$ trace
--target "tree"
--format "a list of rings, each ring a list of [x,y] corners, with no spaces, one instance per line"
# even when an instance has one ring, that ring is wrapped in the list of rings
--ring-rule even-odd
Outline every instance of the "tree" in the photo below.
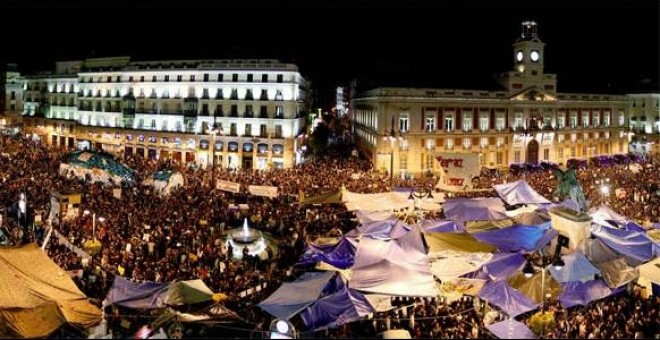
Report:
[[[330,130],[328,126],[325,122],[320,122],[312,133],[310,140],[310,145],[314,154],[317,154],[322,151],[327,147],[328,141],[330,134]]]

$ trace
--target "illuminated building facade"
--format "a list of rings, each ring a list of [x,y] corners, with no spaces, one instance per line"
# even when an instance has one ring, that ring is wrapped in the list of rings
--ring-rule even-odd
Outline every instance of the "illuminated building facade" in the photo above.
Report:
[[[492,168],[506,167],[512,163],[533,163],[546,162],[563,163],[572,158],[588,158],[600,155],[627,153],[630,135],[628,122],[630,98],[625,95],[557,93],[557,75],[544,73],[544,43],[538,38],[536,22],[524,22],[521,35],[513,45],[513,70],[499,75],[500,91],[449,89],[379,88],[360,93],[352,102],[355,137],[362,150],[369,156],[377,169],[389,171],[391,166],[394,173],[403,176],[409,174],[417,175],[429,171],[438,174],[439,168],[434,155],[439,152],[455,152],[478,153],[481,166]],[[398,137],[393,140],[389,138],[393,133]]]
[[[305,131],[305,116],[309,106],[309,83],[301,76],[296,65],[283,63],[273,59],[144,61],[131,61],[129,57],[87,59],[83,61],[57,62],[55,72],[24,76],[22,87],[24,133],[35,135],[55,146],[101,149],[119,155],[166,159],[206,166],[213,164],[227,168],[255,168],[259,169],[291,167],[302,158],[302,141]]]

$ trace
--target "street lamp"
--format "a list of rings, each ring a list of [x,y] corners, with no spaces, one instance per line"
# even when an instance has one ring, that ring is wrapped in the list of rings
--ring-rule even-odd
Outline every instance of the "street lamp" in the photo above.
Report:
[[[211,155],[212,157],[212,169],[214,172],[216,165],[215,144],[216,142],[216,134],[221,131],[218,128],[217,130],[217,126],[214,122],[212,130],[209,130],[209,133],[212,137]]]
[[[389,141],[390,143],[390,187],[393,188],[393,170],[394,160],[393,156],[394,152],[394,148],[395,142],[404,140],[403,139],[403,137],[399,135],[397,138],[397,133],[394,129],[394,117],[392,117],[390,133],[389,136],[385,136],[383,137],[383,141]]]
[[[417,201],[425,199],[429,202],[433,201],[434,197],[432,193],[432,189],[423,188],[423,191],[417,192],[414,187],[413,187],[408,197],[409,202],[413,203],[413,213],[416,219],[419,219],[420,216],[417,214],[418,209],[421,209],[421,204],[419,208],[417,206]]]
[[[96,223],[97,217],[96,219],[96,214],[94,211],[93,213],[88,210],[84,210],[83,214],[86,215],[92,214],[93,224],[93,235],[92,235],[94,240],[96,239],[95,235]],[[101,223],[105,221],[105,218],[103,217],[99,217],[98,219]]]
[[[541,308],[542,312],[546,296],[545,285],[546,270],[551,265],[557,270],[561,270],[565,264],[560,254],[561,248],[565,245],[568,239],[560,235],[557,244],[555,248],[554,255],[551,257],[544,255],[539,249],[540,259],[528,258],[526,263],[523,268],[522,272],[526,278],[531,278],[536,273],[535,268],[540,268],[542,276],[541,289],[542,293]]]
[[[607,199],[610,193],[610,179],[608,178],[604,178],[606,179],[596,180],[595,182],[602,197],[602,202],[606,204],[607,204]]]

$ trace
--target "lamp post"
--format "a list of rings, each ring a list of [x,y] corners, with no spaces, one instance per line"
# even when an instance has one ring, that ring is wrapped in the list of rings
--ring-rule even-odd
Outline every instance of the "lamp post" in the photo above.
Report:
[[[95,212],[91,212],[88,210],[84,210],[84,215],[89,215],[90,213],[92,214],[93,224],[93,235],[92,235],[94,240],[96,239],[95,235],[96,223],[96,214]],[[104,222],[105,220],[105,218],[104,217],[100,217],[98,218],[99,222]]]
[[[413,203],[413,213],[416,219],[419,217],[417,213],[418,209],[421,209],[421,204],[419,208],[417,206],[417,201],[425,199],[430,202],[434,199],[434,197],[432,193],[432,189],[428,189],[424,186],[423,191],[415,191],[415,188],[413,187],[408,197],[408,201],[412,203]]]
[[[393,157],[394,153],[394,146],[397,141],[400,141],[404,139],[401,135],[397,136],[397,132],[394,129],[394,117],[392,117],[390,133],[389,136],[385,136],[383,137],[383,141],[389,141],[390,143],[390,187],[393,188],[393,169],[394,161]]]
[[[208,131],[210,132],[209,133],[212,137],[211,155],[212,157],[212,171],[215,171],[216,163],[215,146],[216,140],[216,136],[219,131],[216,126],[216,124],[214,124],[212,129]]]
[[[610,181],[609,177],[604,179],[596,180],[595,182],[602,197],[602,203],[604,203],[607,205],[608,198],[610,193]]]

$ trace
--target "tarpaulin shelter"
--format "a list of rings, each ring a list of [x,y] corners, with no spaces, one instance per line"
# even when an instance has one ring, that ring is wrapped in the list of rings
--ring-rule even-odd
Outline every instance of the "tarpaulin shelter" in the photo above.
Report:
[[[17,247],[0,247],[0,292],[0,337],[27,337],[32,338],[48,336],[64,324],[70,324],[82,327],[89,328],[101,321],[102,313],[100,309],[90,303],[86,297],[77,287],[68,274],[56,265],[35,243]]]
[[[524,180],[518,180],[518,181],[497,185],[493,185],[493,188],[504,201],[509,205],[524,204],[550,204],[551,202],[539,194]]]
[[[374,312],[374,309],[367,298],[361,293],[352,288],[348,288],[341,276],[337,276],[332,280],[336,280],[335,289],[319,299],[301,313],[301,318],[309,330],[317,330],[325,328],[335,328],[344,324],[359,320]]]
[[[396,229],[396,225],[405,224],[405,223],[395,218],[393,219],[369,222],[357,227],[356,229],[356,233],[351,232],[349,236],[360,236],[364,238],[381,239],[385,240],[392,239],[393,237],[398,235],[393,235]]]
[[[424,220],[419,224],[421,224],[421,228],[423,232],[464,232],[466,231],[465,227],[462,223],[454,221],[438,220]]]
[[[612,228],[594,224],[591,229],[591,233],[602,241],[609,247],[626,258],[626,260],[630,265],[635,266],[650,260],[658,255],[658,247],[645,233]]]
[[[616,259],[620,257],[617,253],[606,245],[602,241],[598,239],[593,239],[587,238],[582,240],[576,249],[578,251],[582,253],[589,259],[591,263],[596,264],[611,261]]]
[[[522,293],[508,285],[506,281],[500,280],[488,282],[479,293],[478,296],[489,303],[496,306],[505,313],[511,317],[514,317],[523,313],[536,309],[537,305]]]
[[[638,276],[638,272],[634,267],[629,267],[623,258],[618,258],[611,261],[594,264],[601,272],[604,280],[610,288],[616,288],[636,279]]]
[[[142,184],[148,185],[153,187],[156,193],[163,195],[169,195],[171,191],[179,187],[182,187],[185,183],[185,179],[182,173],[177,171],[169,170],[165,170],[161,171],[157,171],[151,174]]]
[[[358,245],[356,257],[351,276],[350,287],[366,292],[399,296],[413,296],[432,297],[438,295],[438,290],[430,269],[429,258],[425,250],[419,230],[416,229],[397,239],[388,241],[365,238],[360,241]]]
[[[375,212],[358,210],[354,212],[360,224],[364,224],[375,221],[389,220],[397,218],[395,214],[389,211],[377,211]]]
[[[125,165],[121,164],[108,154],[90,151],[73,151],[66,155],[63,163],[61,163],[59,171],[61,175],[67,175],[70,171],[76,176],[84,179],[87,175],[91,176],[92,181],[100,181],[106,183],[110,183],[111,178],[116,184],[124,180],[131,182],[134,180],[134,171]]]
[[[559,271],[553,265],[549,269],[550,273],[554,279],[560,282],[582,281],[583,282],[593,280],[595,276],[601,274],[599,270],[592,264],[589,261],[580,251],[575,251],[561,257],[565,264]]]
[[[505,220],[499,220],[477,221],[469,221],[465,222],[465,228],[469,233],[474,234],[482,232],[506,228],[510,227],[514,225],[512,220],[507,219]]]
[[[535,251],[545,246],[554,238],[558,235],[557,231],[552,229],[542,229],[531,226],[514,226],[508,228],[482,232],[473,235],[476,239],[484,243],[490,244],[497,247],[500,252],[530,252]]]
[[[492,259],[479,270],[469,277],[471,277],[492,280],[504,280],[521,271],[526,261],[523,255],[516,253],[495,253]]]
[[[106,297],[106,301],[107,305],[118,305],[124,307],[136,309],[152,309],[165,307],[165,301],[169,284],[147,281],[138,283],[129,280],[120,276],[115,276],[113,283]]]
[[[429,249],[429,255],[435,257],[450,257],[457,254],[476,253],[495,253],[496,249],[494,246],[478,241],[472,234],[466,233],[449,233],[427,232],[423,234],[427,245]]]
[[[637,283],[646,288],[645,293],[646,297],[652,293],[658,297],[660,294],[660,256],[652,261],[637,267],[639,273],[639,277]]]
[[[258,306],[270,314],[281,319],[289,319],[303,310],[317,300],[328,283],[336,273],[334,272],[306,272],[294,282],[284,283],[272,294],[268,298],[261,302]]]
[[[485,326],[493,335],[500,339],[536,339],[535,335],[525,324],[520,322],[513,319],[509,319],[496,323]]]
[[[455,279],[465,274],[476,271],[480,268],[492,258],[494,254],[488,253],[470,253],[464,255],[436,260],[431,263],[431,272],[437,277],[444,282],[450,280]]]
[[[523,294],[531,299],[535,302],[541,304],[544,300],[544,295],[543,291],[545,288],[545,294],[551,294],[550,298],[554,299],[558,298],[562,291],[561,285],[551,275],[547,274],[545,276],[545,282],[543,285],[543,276],[541,272],[537,272],[530,278],[525,277],[523,273],[520,272],[508,279],[508,284],[512,287],[523,293]]]
[[[444,209],[445,216],[449,219],[460,222],[475,221],[490,221],[505,220],[509,218],[502,210],[495,208],[484,206],[473,206],[462,203],[461,203],[450,206],[445,205],[445,211]]]
[[[167,295],[165,301],[166,304],[172,306],[188,305],[211,301],[214,294],[208,286],[200,279],[195,280],[179,281],[174,281],[169,284]]]
[[[350,211],[362,210],[367,211],[380,211],[404,209],[412,206],[412,203],[407,200],[409,193],[399,192],[390,192],[371,194],[362,194],[345,191],[344,190],[342,198],[345,203],[347,209]],[[423,210],[440,210],[440,205],[435,202],[440,202],[443,200],[439,197],[433,202],[424,202],[419,206]]]
[[[341,269],[346,269],[353,266],[357,247],[355,239],[343,236],[337,244],[329,245],[318,245],[312,244],[308,245],[306,250],[299,260],[297,264],[302,266],[306,266],[318,263],[319,262],[324,262]]]
[[[532,212],[526,212],[513,216],[512,219],[516,224],[521,225],[525,225],[529,226],[545,224],[551,220],[549,214],[539,211]]]
[[[607,206],[603,204],[599,206],[589,210],[589,215],[592,217],[593,221],[602,225],[609,226],[608,220],[614,221],[618,223],[625,223],[628,219],[624,216],[615,212]]]
[[[607,297],[612,294],[612,290],[601,280],[593,280],[591,281],[583,282],[577,281],[562,283],[563,293],[559,296],[559,300],[564,308],[569,308],[576,305],[580,305],[587,306],[590,302]]]

